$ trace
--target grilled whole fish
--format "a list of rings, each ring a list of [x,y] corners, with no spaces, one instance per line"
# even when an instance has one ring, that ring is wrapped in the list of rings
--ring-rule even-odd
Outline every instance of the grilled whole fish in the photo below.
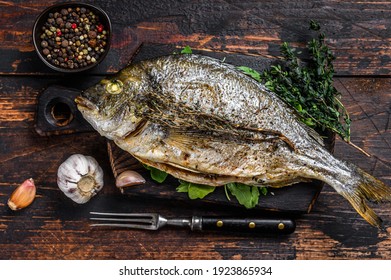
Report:
[[[144,61],[127,67],[112,77],[105,79],[81,94],[76,100],[79,109],[85,118],[101,135],[113,140],[118,146],[131,154],[141,162],[165,171],[178,178],[195,183],[217,186],[232,182],[279,187],[313,179],[323,180],[349,201],[359,214],[373,226],[381,227],[381,220],[367,204],[368,200],[376,202],[391,200],[391,189],[377,179],[350,163],[336,159],[324,148],[321,137],[313,130],[300,122],[294,111],[275,94],[253,79],[238,71],[232,66],[212,58],[196,55],[174,55]]]

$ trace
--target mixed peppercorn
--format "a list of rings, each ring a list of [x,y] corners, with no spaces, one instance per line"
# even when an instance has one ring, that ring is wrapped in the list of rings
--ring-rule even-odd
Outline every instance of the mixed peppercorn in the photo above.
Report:
[[[58,67],[68,69],[76,69],[86,67],[97,62],[102,55],[107,51],[108,44],[108,31],[102,23],[97,15],[87,8],[81,7],[67,8],[63,8],[56,12],[49,13],[47,18],[42,27],[42,32],[40,36],[40,44],[43,57],[51,64]]]

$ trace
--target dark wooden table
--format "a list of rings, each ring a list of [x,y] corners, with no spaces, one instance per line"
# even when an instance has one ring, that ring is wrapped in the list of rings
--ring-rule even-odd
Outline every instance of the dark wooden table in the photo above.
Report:
[[[124,196],[115,188],[104,139],[94,132],[54,136],[39,136],[34,129],[37,98],[44,89],[53,84],[71,86],[82,89],[108,73],[113,73],[124,67],[141,43],[157,47],[168,45],[179,47],[190,45],[193,50],[240,56],[249,63],[261,57],[274,57],[279,55],[279,46],[284,40],[301,49],[309,37],[308,24],[311,19],[318,21],[326,34],[328,43],[336,55],[335,67],[336,71],[335,86],[342,93],[344,102],[352,118],[352,141],[373,155],[369,158],[337,139],[334,155],[353,162],[391,186],[391,17],[391,3],[374,1],[262,1],[85,1],[96,5],[108,12],[113,24],[113,45],[104,63],[88,73],[76,75],[61,75],[50,70],[38,58],[32,46],[31,31],[35,19],[44,8],[59,1],[12,1],[0,1],[0,259],[391,259],[391,218],[390,203],[374,207],[385,222],[387,232],[380,232],[366,223],[343,198],[328,186],[324,187],[311,212],[297,217],[297,230],[292,235],[279,237],[238,234],[193,233],[187,230],[164,229],[158,232],[119,230],[91,230],[87,219],[89,210],[97,210],[159,212],[165,216],[219,214],[235,214],[244,211],[228,207],[203,207],[171,201],[161,201]],[[105,172],[105,189],[86,205],[76,205],[62,194],[56,184],[56,171],[61,162],[73,153],[93,155],[101,164]],[[5,203],[16,186],[29,177],[34,178],[38,187],[36,199],[30,207],[18,212],[10,211]]]

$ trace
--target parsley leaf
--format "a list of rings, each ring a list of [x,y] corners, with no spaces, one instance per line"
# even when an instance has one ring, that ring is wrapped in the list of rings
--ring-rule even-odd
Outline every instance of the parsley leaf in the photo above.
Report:
[[[261,82],[261,74],[255,70],[249,67],[245,66],[238,66],[240,67],[236,67],[244,73],[248,75],[254,79],[259,82]]]
[[[192,54],[192,50],[190,46],[186,45],[188,46],[186,46],[182,49],[180,53],[183,54]]]

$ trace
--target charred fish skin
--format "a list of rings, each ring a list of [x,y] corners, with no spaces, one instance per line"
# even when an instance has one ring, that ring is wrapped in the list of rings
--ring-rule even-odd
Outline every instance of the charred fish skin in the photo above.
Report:
[[[380,227],[382,222],[367,204],[368,201],[391,201],[391,190],[383,183],[352,164],[337,159],[324,148],[321,138],[315,131],[301,123],[293,110],[273,93],[267,90],[264,86],[222,61],[199,55],[173,55],[144,61],[129,66],[110,79],[104,79],[99,83],[84,92],[76,101],[84,117],[101,135],[113,140],[120,147],[144,163],[166,171],[177,178],[200,184],[221,185],[231,182],[240,182],[252,185],[268,185],[274,187],[281,187],[298,182],[313,179],[322,180],[331,186],[351,203],[358,213],[372,225]]]

